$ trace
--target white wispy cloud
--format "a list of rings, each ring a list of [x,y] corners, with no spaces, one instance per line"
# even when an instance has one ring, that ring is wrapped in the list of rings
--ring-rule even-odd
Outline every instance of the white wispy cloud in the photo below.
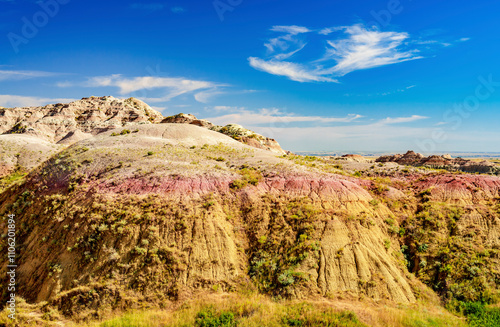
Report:
[[[265,136],[277,139],[284,148],[307,151],[340,149],[347,150],[346,143],[351,151],[358,150],[384,150],[401,147],[401,150],[406,150],[404,144],[410,148],[415,147],[415,140],[430,135],[433,127],[424,125],[409,125],[409,123],[428,118],[423,116],[416,115],[405,117],[390,117],[375,120],[364,117],[358,114],[351,114],[341,117],[307,116],[284,112],[276,108],[265,108],[257,110],[251,110],[243,107],[229,106],[205,107],[206,112],[212,111],[214,114],[206,119],[216,124],[223,125],[234,123],[240,124]]]
[[[238,111],[245,110],[245,108],[244,107],[228,106],[215,106],[211,107],[205,107],[205,110],[211,111],[214,110],[219,112],[224,111]]]
[[[328,35],[334,32],[338,31],[343,28],[341,27],[331,27],[327,28],[319,29],[318,34],[323,35]]]
[[[216,88],[212,88],[214,89],[210,89],[199,92],[194,95],[195,100],[202,103],[206,103],[210,102],[213,98],[218,97],[216,96],[226,93]]]
[[[268,49],[268,53],[272,55],[276,59],[280,60],[284,60],[292,56],[301,50],[305,47],[307,43],[302,40],[299,35],[311,32],[308,28],[300,26],[292,25],[294,26],[272,26],[271,31],[285,34],[270,39],[263,45]]]
[[[147,102],[165,102],[180,95],[197,91],[207,90],[211,90],[212,94],[217,91],[219,87],[223,87],[224,85],[208,81],[195,80],[179,77],[158,77],[148,76],[128,78],[120,74],[91,77],[85,82],[76,84],[68,82],[61,82],[56,85],[60,87],[80,86],[89,87],[116,87],[121,95],[125,95],[140,91],[146,91],[142,93],[149,91],[159,91],[161,95],[155,97],[137,96]],[[204,100],[208,96],[198,95],[198,98]]]
[[[267,54],[265,58],[253,57],[248,58],[250,66],[256,69],[273,75],[284,76],[294,81],[303,82],[338,82],[338,78],[355,71],[390,65],[425,58],[418,46],[426,44],[425,49],[434,44],[443,44],[434,40],[412,40],[408,33],[392,31],[383,32],[374,27],[369,28],[361,24],[357,24],[350,26],[341,26],[324,28],[316,30],[300,26],[273,26],[270,31],[284,34],[270,39],[264,45],[267,49]],[[312,33],[322,36],[328,47],[315,57],[305,61],[289,60],[304,49],[309,43],[304,39]]]
[[[380,121],[381,124],[392,124],[407,123],[416,121],[424,119],[428,119],[429,117],[417,115],[413,115],[409,117],[400,117],[394,118],[388,117]]]
[[[61,74],[56,73],[41,71],[35,71],[15,70],[0,70],[0,81],[9,80],[21,80],[35,78],[44,77],[48,77],[60,75]]]
[[[48,98],[28,96],[10,95],[0,95],[0,107],[21,107],[40,106],[55,103],[67,103],[72,102],[77,100],[75,99],[61,98]]]
[[[327,41],[329,47],[322,61],[335,61],[337,65],[325,70],[325,74],[333,74],[336,76],[342,76],[354,71],[388,65],[423,58],[418,53],[418,49],[408,49],[402,45],[409,37],[408,33],[394,32],[382,32],[372,29],[370,30],[361,25],[353,25],[342,29],[348,37],[341,39]]]
[[[278,32],[283,32],[289,34],[294,35],[311,32],[312,31],[307,28],[302,26],[293,25],[289,26],[273,26],[271,29],[271,31]]]

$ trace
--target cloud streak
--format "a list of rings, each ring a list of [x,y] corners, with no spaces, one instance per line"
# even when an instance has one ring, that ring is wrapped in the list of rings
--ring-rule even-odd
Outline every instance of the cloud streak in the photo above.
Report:
[[[211,89],[206,90],[196,93],[194,96],[195,100],[201,103],[207,103],[211,101],[215,97],[225,93],[226,92],[221,91],[217,88],[213,88]]]
[[[409,117],[402,117],[392,118],[388,117],[380,121],[381,124],[392,124],[407,123],[425,119],[428,119],[429,117],[417,115],[413,115]]]
[[[400,117],[390,117],[374,120],[369,120],[358,114],[351,114],[341,117],[309,116],[298,115],[284,112],[276,108],[265,108],[257,110],[251,110],[243,107],[225,106],[205,107],[206,112],[212,111],[215,115],[205,118],[212,122],[221,125],[232,123],[240,124],[263,135],[277,139],[284,148],[292,148],[311,151],[341,149],[346,150],[341,144],[349,144],[355,148],[350,150],[365,150],[372,149],[385,150],[399,146],[406,143],[413,145],[412,141],[417,137],[424,135],[430,131],[432,127],[424,125],[417,126],[411,124],[429,117],[415,115]]]
[[[316,123],[320,125],[335,123],[359,123],[359,119],[365,117],[358,114],[349,114],[343,117],[307,116],[296,115],[292,113],[285,113],[277,108],[263,108],[256,111],[248,109],[244,107],[226,106],[216,106],[212,107],[206,107],[205,110],[221,113],[227,112],[222,115],[206,118],[223,125],[233,123],[243,124],[247,126],[260,125],[266,125],[300,123]],[[405,117],[388,117],[368,124],[377,126],[410,123],[430,118],[429,117],[416,115]]]
[[[44,77],[48,77],[60,75],[61,74],[56,73],[41,71],[34,71],[14,70],[0,70],[0,81],[11,80],[22,80],[34,78]]]
[[[9,95],[0,95],[0,107],[21,107],[40,106],[48,104],[57,103],[66,103],[76,101],[76,99],[60,98],[46,98],[29,96]]]
[[[309,67],[296,63],[272,59],[268,61],[255,57],[248,58],[250,66],[256,69],[273,75],[284,76],[294,81],[301,82],[337,82],[337,80],[327,77],[316,69],[310,69]]]

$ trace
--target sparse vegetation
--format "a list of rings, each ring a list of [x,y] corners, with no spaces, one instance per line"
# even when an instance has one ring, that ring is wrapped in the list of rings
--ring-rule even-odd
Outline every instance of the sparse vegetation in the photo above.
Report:
[[[243,167],[237,172],[241,175],[241,179],[237,179],[232,182],[231,187],[232,188],[237,190],[242,188],[249,184],[254,186],[258,185],[259,182],[262,178],[262,174],[258,170],[254,168]]]
[[[285,206],[279,203],[272,203],[268,233],[260,236],[254,234],[255,243],[252,247],[252,255],[250,261],[250,275],[257,284],[260,290],[264,292],[285,297],[289,296],[292,288],[300,285],[302,281],[308,280],[308,276],[303,273],[296,271],[297,266],[310,255],[319,249],[318,244],[312,237],[313,227],[318,211],[305,199],[291,202]],[[247,213],[252,216],[259,213]]]

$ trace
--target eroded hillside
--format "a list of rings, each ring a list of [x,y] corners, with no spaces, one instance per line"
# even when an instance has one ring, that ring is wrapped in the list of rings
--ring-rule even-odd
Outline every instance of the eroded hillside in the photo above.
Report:
[[[0,216],[15,214],[17,222],[19,295],[31,303],[46,302],[43,310],[57,310],[64,318],[79,321],[101,317],[105,313],[148,305],[160,308],[172,303],[180,303],[205,291],[220,290],[230,293],[253,288],[276,299],[329,299],[342,297],[386,303],[411,305],[421,299],[436,301],[431,288],[444,304],[479,301],[494,303],[498,301],[500,216],[500,178],[493,176],[444,173],[439,171],[398,168],[394,163],[383,164],[385,177],[375,169],[352,173],[340,162],[328,159],[284,155],[247,145],[231,137],[196,124],[156,122],[102,131],[63,148],[25,176],[10,179],[10,187],[0,194]],[[0,245],[3,251],[7,245],[4,233]],[[0,267],[0,276],[6,276],[6,267]],[[3,219],[2,230],[7,230]]]

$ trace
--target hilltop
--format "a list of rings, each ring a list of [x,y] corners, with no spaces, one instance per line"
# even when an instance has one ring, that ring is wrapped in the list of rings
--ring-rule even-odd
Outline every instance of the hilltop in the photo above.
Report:
[[[268,138],[237,125],[218,126],[203,120],[199,120],[192,115],[180,114],[169,117],[165,117],[145,103],[135,98],[119,99],[109,96],[103,97],[91,97],[65,104],[52,104],[40,107],[0,108],[0,177],[14,170],[28,171],[65,147],[79,141],[87,139],[113,129],[122,128],[127,131],[137,126],[170,123],[182,123],[205,127],[230,136],[234,139],[251,146],[264,149],[280,154],[286,153],[275,140]]]

